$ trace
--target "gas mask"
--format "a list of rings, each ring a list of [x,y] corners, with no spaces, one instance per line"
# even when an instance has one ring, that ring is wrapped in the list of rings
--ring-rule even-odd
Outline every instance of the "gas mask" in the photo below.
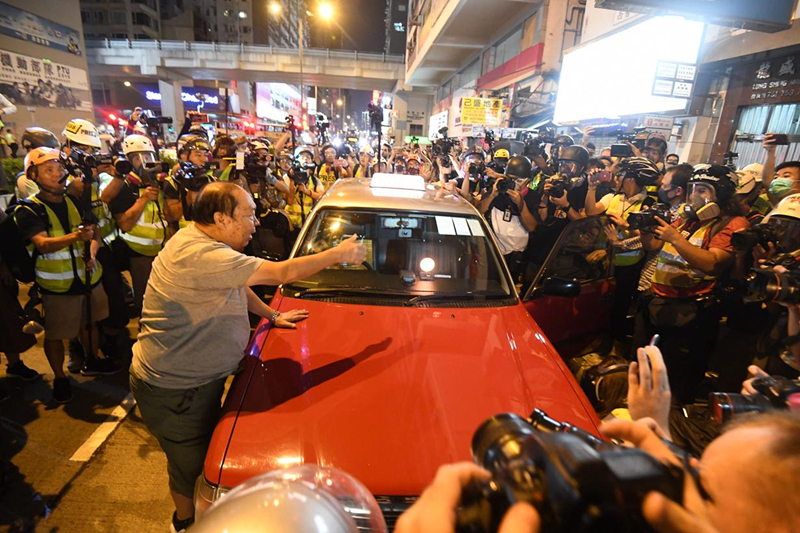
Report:
[[[690,187],[687,204],[684,207],[684,217],[696,219],[703,222],[716,218],[720,215],[721,211],[719,206],[716,202],[716,192],[713,186],[705,183],[692,183]]]

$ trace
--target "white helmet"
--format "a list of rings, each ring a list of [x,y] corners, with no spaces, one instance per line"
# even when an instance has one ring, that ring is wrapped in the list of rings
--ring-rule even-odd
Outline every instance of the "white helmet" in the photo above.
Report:
[[[286,470],[277,470],[251,479],[236,487],[215,502],[198,520],[190,530],[197,533],[243,533],[255,531],[279,531],[283,533],[321,533],[325,532],[352,533],[365,529],[378,533],[385,533],[387,528],[378,503],[366,487],[350,475],[336,469],[320,467],[316,465],[304,465]]]
[[[782,216],[800,220],[800,194],[792,194],[782,199],[776,208],[769,213],[764,222],[768,219],[774,216]]]
[[[75,143],[101,149],[101,143],[97,129],[91,122],[83,119],[72,119],[65,127],[62,134],[67,139]]]
[[[65,157],[60,150],[47,147],[39,147],[28,152],[24,159],[24,170],[26,174],[31,166],[39,165],[51,161],[60,161]]]
[[[262,149],[267,150],[269,149],[267,145],[264,143],[260,141],[253,141],[251,144],[251,149],[254,151]]]
[[[736,193],[738,195],[746,195],[753,191],[758,186],[759,188],[762,181],[763,165],[759,163],[754,163],[736,171],[739,180]]]
[[[126,157],[133,153],[142,152],[156,152],[151,141],[148,137],[136,134],[125,136],[122,147]]]

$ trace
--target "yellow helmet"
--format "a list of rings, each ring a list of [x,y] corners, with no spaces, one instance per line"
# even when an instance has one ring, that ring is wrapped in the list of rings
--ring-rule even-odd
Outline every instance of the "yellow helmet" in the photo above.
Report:
[[[61,151],[57,149],[46,147],[40,147],[32,150],[24,157],[24,172],[27,174],[30,167],[40,165],[50,161],[59,161],[64,157]]]
[[[495,150],[494,155],[493,154],[494,159],[503,158],[508,159],[510,158],[508,150],[504,148],[501,148],[496,151]]]

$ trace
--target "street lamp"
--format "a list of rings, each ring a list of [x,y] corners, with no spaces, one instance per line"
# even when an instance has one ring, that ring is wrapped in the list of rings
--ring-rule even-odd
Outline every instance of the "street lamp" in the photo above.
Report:
[[[327,20],[332,19],[334,14],[334,10],[332,5],[328,3],[321,3],[318,8],[318,13],[321,18]]]
[[[323,98],[321,101],[321,103],[324,104],[322,105],[327,104],[327,100]]]
[[[280,15],[282,11],[282,7],[280,3],[277,2],[273,2],[269,4],[269,8],[272,14],[276,16]]]
[[[343,102],[341,98],[336,100],[338,101],[336,102],[337,106],[342,106],[343,104]]]

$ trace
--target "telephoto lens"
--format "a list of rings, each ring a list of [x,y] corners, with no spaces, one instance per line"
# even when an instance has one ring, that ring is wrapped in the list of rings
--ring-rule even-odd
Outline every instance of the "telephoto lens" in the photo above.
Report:
[[[800,274],[797,270],[780,273],[775,272],[771,269],[758,269],[752,271],[745,279],[747,283],[747,287],[750,293],[762,301],[767,302],[773,301],[778,303],[795,304],[800,303]]]

